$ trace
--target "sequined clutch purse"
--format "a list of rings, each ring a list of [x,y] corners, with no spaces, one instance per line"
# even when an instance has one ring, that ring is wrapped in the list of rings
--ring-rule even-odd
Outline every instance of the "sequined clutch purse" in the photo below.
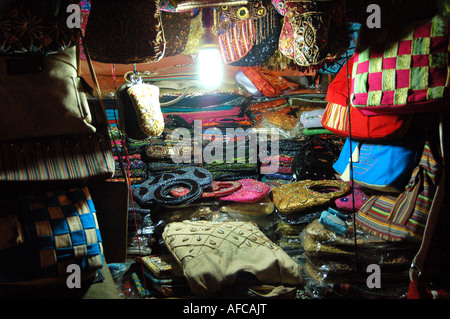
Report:
[[[273,197],[273,203],[281,214],[288,214],[298,212],[317,206],[324,205],[339,197],[346,195],[350,190],[350,186],[345,182],[338,180],[304,180],[276,187],[272,189]]]
[[[142,140],[152,136],[160,136],[164,129],[164,120],[159,101],[159,88],[153,85],[137,82],[135,83],[129,83],[125,84],[116,90],[115,94],[118,100],[119,108],[119,124],[121,129],[129,138],[137,140]]]

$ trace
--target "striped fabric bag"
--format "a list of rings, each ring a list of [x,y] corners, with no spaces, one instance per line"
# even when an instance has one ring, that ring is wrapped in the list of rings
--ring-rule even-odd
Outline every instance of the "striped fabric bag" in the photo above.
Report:
[[[385,195],[375,195],[368,199],[356,215],[356,225],[371,234],[388,241],[418,241],[422,240],[423,234],[436,189],[441,166],[437,163],[436,158],[432,152],[429,142],[426,142],[420,162],[413,172],[410,181],[403,192],[399,196]]]
[[[222,58],[225,64],[229,64],[237,61],[247,55],[252,48],[255,38],[255,22],[251,19],[237,21],[230,29],[223,32],[218,35],[219,45],[220,50]]]
[[[93,123],[97,130],[94,134],[88,134],[47,137],[43,138],[0,142],[0,182],[41,181],[62,181],[96,179],[107,179],[113,177],[115,170],[114,156],[108,129],[106,115],[97,100],[88,100],[93,117]]]

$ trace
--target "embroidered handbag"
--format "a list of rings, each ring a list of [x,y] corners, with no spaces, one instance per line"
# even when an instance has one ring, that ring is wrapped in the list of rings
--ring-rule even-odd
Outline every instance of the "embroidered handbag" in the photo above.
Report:
[[[296,262],[262,233],[254,223],[233,221],[221,222],[199,221],[170,222],[165,228],[162,236],[167,248],[180,265],[193,293],[200,296],[207,297],[216,296],[220,294],[235,293],[235,284],[243,285],[247,283],[237,281],[238,275],[244,272],[255,276],[259,284],[274,286],[273,293],[288,290],[293,290],[300,282],[299,268]],[[278,290],[274,287],[283,288]]]
[[[357,183],[368,188],[380,191],[397,193],[402,192],[404,188],[407,184],[411,174],[419,161],[423,144],[422,139],[409,136],[404,138],[374,143],[347,139],[342,149],[338,160],[334,163],[333,167],[340,176],[341,179],[346,182],[352,180]]]
[[[75,45],[77,41],[78,37],[76,28],[70,28],[68,23],[70,20],[71,11],[67,11],[69,4],[78,4],[80,1],[70,0],[53,1],[39,0],[34,1],[22,0],[6,1],[2,4],[0,20],[0,54],[19,54],[48,55],[57,53]]]
[[[190,12],[178,13],[162,11],[161,13],[161,21],[164,32],[164,36],[166,44],[165,47],[164,57],[168,57],[175,56],[182,53],[185,50],[186,44],[188,40],[192,15]]]
[[[88,21],[86,25],[85,37],[86,43],[89,48],[92,60],[104,63],[126,64],[143,63],[147,63],[159,61],[164,55],[165,47],[165,42],[160,11],[157,6],[157,0],[97,0],[92,3],[91,10]]]
[[[329,86],[327,92],[326,99],[328,103],[321,121],[322,126],[337,135],[347,137],[350,135],[349,128],[351,124],[351,134],[353,138],[363,140],[377,140],[399,138],[403,137],[409,128],[412,119],[412,115],[403,115],[391,114],[366,116],[350,104],[348,106],[348,95],[351,85],[351,80],[346,76],[350,74],[353,66],[353,56],[348,62],[339,72]]]
[[[237,180],[241,185],[241,187],[230,195],[219,198],[224,201],[243,202],[257,202],[264,198],[268,194],[270,190],[270,186],[260,181],[253,179],[241,179]]]
[[[297,151],[292,161],[291,167],[292,169],[292,179],[295,181],[299,181],[308,179],[313,180],[325,179],[329,180],[336,179],[336,173],[333,167],[333,165],[339,157],[340,152],[340,148],[330,140],[323,138],[319,135],[307,139],[303,146]]]
[[[142,140],[152,136],[157,136],[161,135],[164,129],[164,120],[160,105],[159,96],[159,87],[151,84],[143,83],[138,81],[125,84],[118,88],[115,93],[118,101],[119,111],[119,128],[130,138],[136,140]]]
[[[347,195],[339,198],[335,200],[336,207],[347,211],[358,211],[364,204],[369,198],[371,193],[367,188],[362,187],[354,182],[351,192]],[[351,185],[350,183],[349,181],[349,185]]]
[[[337,0],[319,0],[317,1],[285,1],[285,7],[284,26],[280,36],[281,52],[294,60],[297,65],[306,67],[313,66],[317,66],[322,63],[328,58],[332,58],[346,51],[348,47],[348,41],[344,16],[344,7],[345,1]]]
[[[66,278],[71,274],[67,267],[72,264],[79,266],[81,270],[82,279],[92,278],[103,265],[103,250],[102,239],[97,220],[96,210],[89,191],[87,187],[66,190],[40,191],[27,193],[23,192],[8,197],[2,196],[0,208],[1,216],[16,216],[16,223],[12,224],[22,236],[22,241],[16,241],[6,249],[0,249],[0,285],[5,283],[14,284],[27,283],[66,284]],[[7,237],[2,233],[0,237],[2,244],[11,239]]]
[[[177,205],[181,203],[187,203],[199,198],[202,195],[203,189],[211,185],[213,181],[212,173],[203,168],[194,166],[192,167],[182,167],[166,171],[160,174],[153,176],[133,189],[133,197],[140,206],[144,208],[148,207],[155,203],[155,201],[166,205]],[[170,198],[170,191],[179,187],[183,187],[190,190],[183,196]]]
[[[434,155],[429,142],[426,142],[423,151],[419,164],[412,173],[410,179],[403,192],[399,196],[383,195],[375,195],[369,198],[356,215],[356,225],[369,233],[388,241],[412,241],[419,242],[422,238],[430,209],[432,204],[438,181],[441,168],[436,156]]]
[[[246,5],[250,1],[248,0],[193,0],[174,0],[170,1],[177,12],[179,12],[194,9],[206,8],[210,7],[233,6]]]
[[[245,55],[235,61],[228,63],[233,66],[254,66],[261,65],[270,59],[276,51],[278,47],[278,41],[281,30],[281,17],[272,6],[269,6],[262,1],[252,1],[247,7],[239,7],[235,15],[239,14],[239,10],[250,11],[248,14],[248,18],[242,19],[237,18],[237,21],[249,21],[252,25],[252,42],[251,46]],[[241,42],[241,47],[243,42],[238,36],[237,41]],[[222,12],[227,12],[230,16],[229,9]],[[245,8],[250,7],[249,10]]]
[[[271,0],[278,13],[283,16],[285,15],[285,10],[284,6],[285,0]]]
[[[93,134],[96,129],[92,124],[92,117],[83,85],[83,81],[78,75],[78,66],[76,56],[76,47],[73,46],[58,53],[47,56],[38,56],[34,57],[26,56],[9,55],[0,57],[0,96],[2,103],[0,110],[0,140],[4,141],[72,134]]]
[[[449,108],[448,89],[448,50],[449,43],[448,18],[437,15],[430,20],[413,22],[385,29],[375,34],[364,28],[360,30],[360,37],[356,49],[352,73],[351,104],[365,115],[386,114],[399,114],[437,111]]]
[[[304,180],[278,186],[272,189],[273,197],[273,202],[280,213],[285,214],[297,213],[307,209],[327,204],[338,197],[346,195],[350,191],[350,187],[347,183],[337,180]]]

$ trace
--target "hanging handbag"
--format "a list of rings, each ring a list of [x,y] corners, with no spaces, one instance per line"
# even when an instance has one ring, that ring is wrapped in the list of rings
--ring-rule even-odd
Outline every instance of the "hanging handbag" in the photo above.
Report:
[[[98,130],[93,134],[77,134],[13,141],[0,142],[0,181],[4,182],[35,181],[67,181],[111,178],[114,174],[115,170],[113,151],[108,131],[107,122],[101,106],[97,100],[92,99],[88,100],[93,116],[93,124]]]
[[[87,101],[82,79],[78,75],[77,55],[76,47],[73,46],[58,53],[47,56],[0,56],[0,96],[2,103],[0,110],[0,139],[3,141],[72,134],[85,134],[94,133],[96,129],[92,124],[92,117]]]
[[[164,32],[164,36],[166,44],[165,47],[164,57],[168,57],[175,56],[180,54],[184,51],[189,35],[190,27],[192,16],[191,12],[179,13],[169,12],[163,11],[160,13],[161,17],[161,21]]]
[[[445,181],[447,177],[446,175],[445,166],[441,166],[441,171],[438,184],[437,184],[433,200],[429,210],[422,236],[422,240],[419,248],[410,265],[409,275],[410,283],[406,297],[408,299],[441,299],[439,298],[449,299],[449,294],[448,289],[433,289],[426,278],[426,268],[427,260],[434,236],[439,216],[445,206],[444,204],[445,196]],[[439,126],[441,163],[445,163],[444,134],[444,121],[441,116]]]
[[[252,49],[254,41],[255,33],[255,27],[253,19],[246,19],[244,20],[236,21],[233,26],[226,30],[221,30],[218,35],[219,47],[221,53],[222,59],[225,64],[229,64],[239,60],[245,56]]]
[[[298,66],[308,67],[312,66],[316,67],[328,58],[333,58],[345,52],[348,47],[348,39],[346,36],[346,28],[344,18],[344,13],[345,1],[337,0],[321,0],[319,1],[286,1],[285,4],[284,26],[280,36],[281,52],[288,57],[293,59]]]
[[[92,124],[96,129],[96,133],[80,134],[72,134],[18,140],[14,141],[7,141],[0,143],[0,181],[5,182],[40,181],[84,181],[92,179],[105,179],[110,178],[114,175],[115,169],[113,151],[108,129],[108,123],[97,79],[86,47],[84,47],[87,54],[89,68],[99,98],[87,100],[92,116]]]
[[[206,8],[226,6],[234,6],[245,5],[250,1],[246,0],[200,0],[174,0],[170,2],[177,12],[187,11],[186,10]]]
[[[278,47],[278,40],[281,29],[281,18],[274,8],[263,1],[250,1],[247,6],[228,8],[225,9],[221,8],[216,9],[218,16],[223,15],[225,18],[219,26],[223,25],[226,27],[232,20],[236,24],[244,22],[251,24],[251,38],[245,38],[237,34],[233,37],[239,44],[235,46],[242,51],[246,39],[253,41],[245,47],[245,54],[241,54],[239,58],[228,63],[233,66],[254,66],[261,65],[269,59],[276,51]],[[240,11],[245,13],[241,14],[246,18],[241,17]]]
[[[33,1],[23,0],[16,0],[14,1],[3,1],[0,16],[0,53],[8,55],[11,54],[25,54],[42,55],[44,56],[57,53],[75,45],[78,38],[76,28],[70,28],[68,21],[71,21],[71,11],[67,11],[69,4],[78,4],[80,1],[70,0],[51,1],[43,0],[37,0]]]
[[[125,64],[146,63],[159,61],[164,55],[165,47],[165,42],[161,19],[161,12],[158,8],[156,0],[97,0],[92,3],[91,10],[86,27],[85,37],[86,43],[89,48],[92,60],[105,63]]]
[[[68,267],[71,265],[80,267],[81,280],[93,278],[103,265],[103,243],[98,224],[95,207],[87,187],[65,190],[41,191],[28,193],[22,189],[21,193],[1,198],[0,213],[1,219],[8,217],[11,221],[14,217],[15,223],[10,225],[15,227],[17,236],[7,236],[3,231],[0,237],[1,246],[0,253],[0,287],[5,288],[9,284],[14,285],[25,284],[29,286],[35,284],[66,284],[66,280],[72,273]],[[4,243],[9,243],[8,247],[4,247]]]
[[[345,195],[350,191],[350,187],[348,184],[338,180],[303,180],[279,186],[272,189],[273,197],[273,202],[280,213],[285,214],[298,213],[308,209],[325,205],[337,198]]]
[[[115,93],[118,101],[119,115],[119,128],[130,138],[136,140],[142,140],[152,136],[157,136],[161,135],[164,129],[164,120],[159,101],[159,87],[149,84],[137,81],[122,85]]]
[[[338,160],[334,163],[333,167],[340,176],[343,181],[347,182],[351,180],[362,186],[379,191],[401,193],[408,182],[412,172],[419,162],[423,144],[420,138],[407,137],[399,139],[391,140],[384,142],[373,143],[347,139],[342,149]]]
[[[283,16],[285,15],[285,10],[284,6],[285,4],[285,0],[271,0],[272,3],[276,9],[279,14]]]
[[[448,63],[449,41],[448,18],[437,15],[433,18],[425,21],[416,21],[389,28],[373,34],[373,31],[365,28],[361,29],[355,54],[352,72],[352,83],[350,99],[351,104],[365,115],[388,114],[400,114],[420,112],[430,112],[448,109],[449,105],[448,92]]]
[[[388,241],[409,241],[418,242],[422,240],[429,213],[433,202],[441,172],[441,166],[432,150],[429,142],[426,142],[423,151],[419,165],[414,170],[410,176],[410,179],[404,190],[399,196],[383,195],[377,195],[370,197],[358,212],[355,219],[357,226],[369,233]]]
[[[347,63],[338,73],[328,88],[326,97],[327,105],[321,121],[322,126],[335,134],[340,136],[349,137],[350,133],[353,138],[363,140],[377,140],[399,138],[403,137],[409,129],[412,118],[412,115],[399,115],[395,114],[387,115],[378,115],[366,116],[350,104],[348,98],[349,92],[351,88],[351,79],[347,79],[351,72],[353,65],[353,57],[351,57]]]

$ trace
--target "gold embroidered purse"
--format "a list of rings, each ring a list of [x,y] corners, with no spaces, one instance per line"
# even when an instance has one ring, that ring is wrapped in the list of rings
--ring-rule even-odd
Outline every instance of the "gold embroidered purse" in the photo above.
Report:
[[[273,197],[273,202],[280,213],[287,214],[301,211],[312,207],[326,204],[332,200],[345,195],[350,190],[350,186],[343,181],[335,180],[308,180],[310,179],[282,185],[272,189]]]

